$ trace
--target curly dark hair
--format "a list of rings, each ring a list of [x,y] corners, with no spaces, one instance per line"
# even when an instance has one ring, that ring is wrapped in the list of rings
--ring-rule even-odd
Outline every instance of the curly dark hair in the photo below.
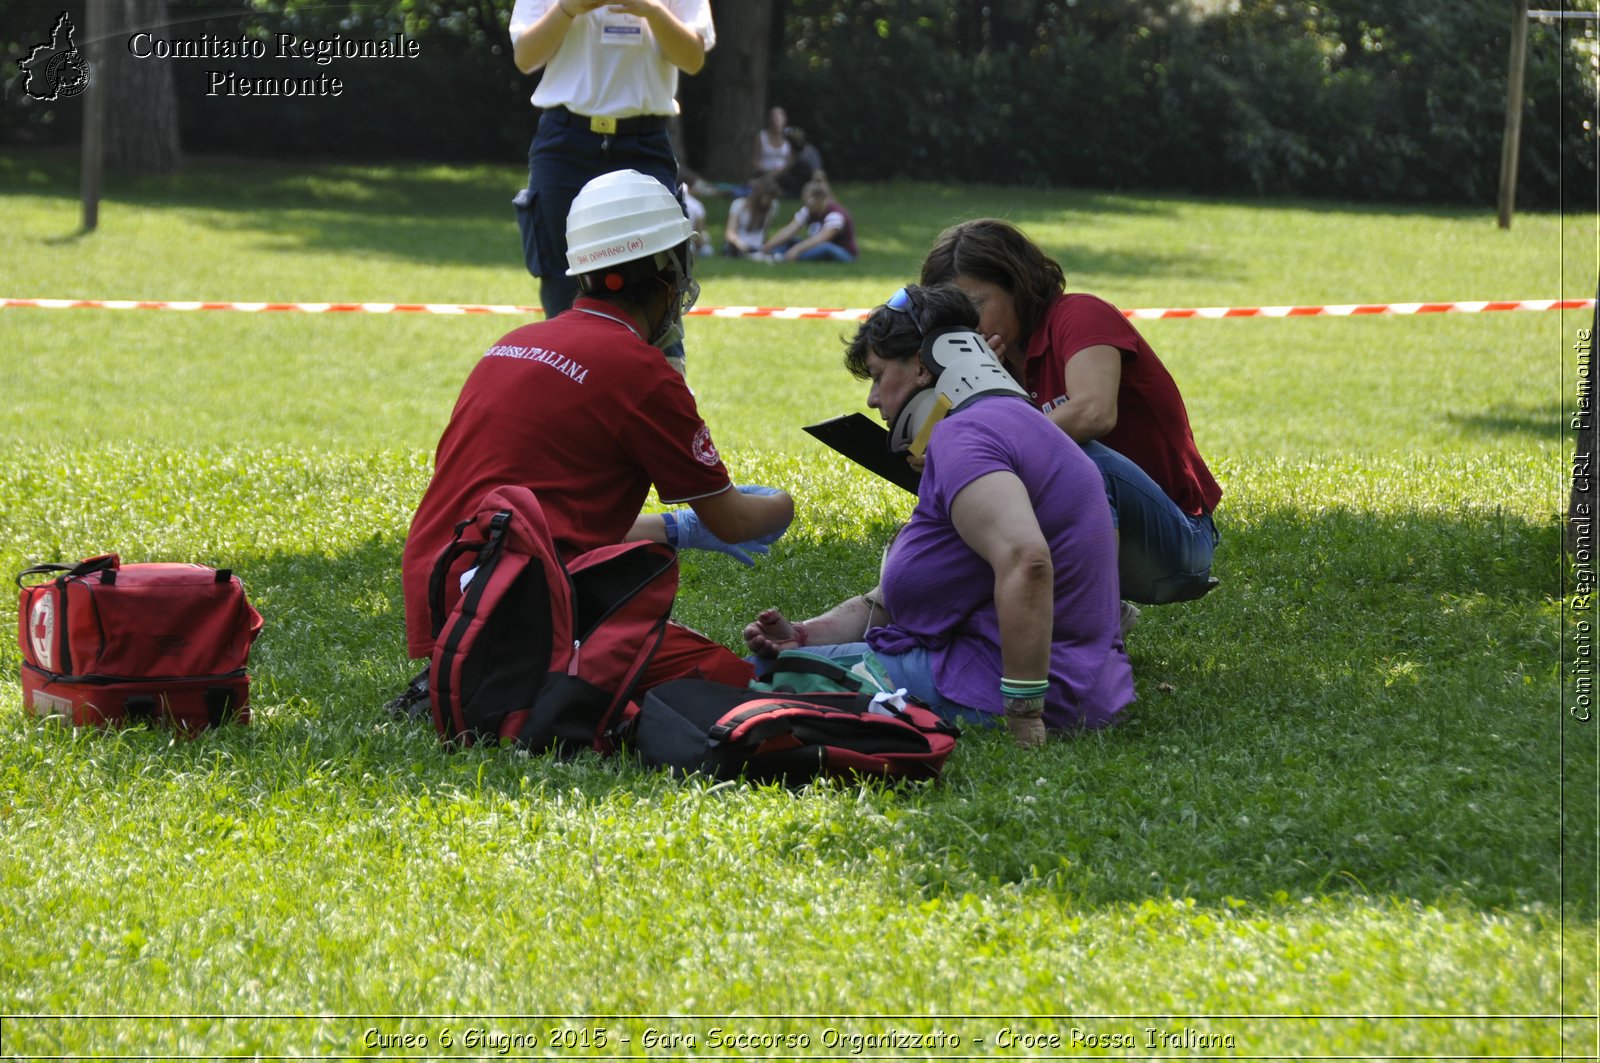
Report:
[[[918,357],[925,334],[940,328],[954,327],[976,329],[979,319],[977,310],[967,295],[954,285],[945,283],[928,286],[908,285],[904,289],[909,301],[908,310],[894,309],[886,303],[874,309],[846,344],[844,358],[846,367],[857,379],[868,379],[870,374],[865,361],[869,352],[889,361]]]
[[[970,220],[948,228],[937,237],[922,266],[921,283],[928,286],[964,276],[996,285],[1012,296],[1020,328],[1019,345],[1024,347],[1052,301],[1065,290],[1064,270],[1015,226],[997,218]]]

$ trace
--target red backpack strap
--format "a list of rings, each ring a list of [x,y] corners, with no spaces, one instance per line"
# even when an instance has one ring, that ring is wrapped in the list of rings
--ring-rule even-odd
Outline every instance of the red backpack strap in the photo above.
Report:
[[[432,638],[437,640],[448,616],[448,611],[445,606],[447,584],[449,572],[458,558],[469,551],[482,551],[491,541],[487,538],[463,538],[465,531],[476,524],[476,520],[467,520],[458,524],[452,542],[440,555],[435,564],[428,583],[428,597]],[[491,519],[493,538],[503,537],[505,527],[509,521],[509,511],[500,511]]]

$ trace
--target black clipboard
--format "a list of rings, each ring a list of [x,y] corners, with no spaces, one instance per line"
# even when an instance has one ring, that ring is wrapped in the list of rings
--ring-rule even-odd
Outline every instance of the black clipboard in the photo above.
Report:
[[[918,492],[921,474],[910,467],[904,454],[892,453],[888,448],[888,430],[858,412],[803,427],[805,431],[839,453],[888,481],[913,494]]]

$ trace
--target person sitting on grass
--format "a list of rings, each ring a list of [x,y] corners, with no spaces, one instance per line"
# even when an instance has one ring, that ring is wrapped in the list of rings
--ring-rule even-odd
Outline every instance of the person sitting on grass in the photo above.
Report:
[[[434,649],[428,579],[459,522],[470,519],[489,490],[509,484],[531,488],[544,510],[555,546],[564,560],[619,541],[647,540],[726,553],[748,565],[786,530],[794,514],[789,494],[762,486],[734,487],[682,375],[669,364],[663,350],[681,335],[681,318],[699,291],[692,276],[691,227],[675,197],[654,178],[625,169],[589,181],[574,199],[566,234],[568,261],[582,293],[573,308],[551,319],[521,326],[490,347],[470,372],[437,448],[433,475],[414,515],[402,557],[407,643],[411,658],[428,658]],[[697,677],[744,685],[753,675],[750,665],[730,650],[683,626],[672,624],[640,684],[641,690],[672,678]],[[426,671],[387,708],[396,715],[418,715],[427,709]],[[684,506],[664,514],[639,512],[653,484],[662,502]]]
[[[756,136],[753,148],[750,171],[752,185],[764,178],[772,179],[790,163],[794,150],[786,134],[788,123],[787,114],[783,107],[773,106],[768,111],[767,124]]]
[[[729,257],[745,257],[760,254],[778,210],[775,185],[769,178],[755,181],[749,193],[734,200],[730,206],[725,228],[723,255]]]
[[[1216,585],[1210,574],[1218,535],[1212,514],[1223,492],[1196,447],[1184,402],[1172,376],[1142,336],[1115,306],[1090,294],[1066,294],[1063,269],[1013,225],[997,219],[979,219],[952,226],[938,237],[922,265],[921,283],[953,282],[972,298],[980,311],[980,330],[1037,407],[1083,448],[1101,471],[1119,532],[1121,596],[1139,603],[1162,604],[1197,599]]]
[[[947,718],[992,721],[1001,715],[1024,746],[1041,742],[1045,729],[1098,728],[1112,723],[1134,699],[1132,671],[1119,628],[1116,540],[1100,474],[1082,449],[1031,404],[978,334],[979,314],[959,287],[904,287],[869,315],[847,347],[846,364],[853,375],[871,381],[867,402],[891,425],[891,445],[898,449],[926,447],[917,503],[910,519],[886,551],[879,586],[805,621],[791,622],[777,609],[764,610],[743,632],[747,647],[759,659],[796,646],[831,655],[872,651],[895,682]]]
[[[822,157],[815,144],[810,143],[804,130],[794,125],[784,129],[784,134],[791,147],[791,160],[775,175],[779,196],[800,198],[806,185],[816,176],[822,176],[824,169]]]
[[[853,263],[858,256],[853,219],[847,210],[837,202],[826,179],[819,174],[803,190],[801,208],[787,225],[765,242],[761,250],[771,255],[773,261],[813,261]]]

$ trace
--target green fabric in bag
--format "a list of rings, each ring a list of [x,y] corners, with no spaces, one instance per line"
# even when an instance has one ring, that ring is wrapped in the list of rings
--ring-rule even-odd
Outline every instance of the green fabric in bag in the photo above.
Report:
[[[878,658],[869,650],[864,653],[830,657],[800,649],[780,651],[771,669],[761,678],[750,682],[750,689],[769,692],[808,693],[844,692],[874,694],[883,692],[894,693],[897,689]]]

